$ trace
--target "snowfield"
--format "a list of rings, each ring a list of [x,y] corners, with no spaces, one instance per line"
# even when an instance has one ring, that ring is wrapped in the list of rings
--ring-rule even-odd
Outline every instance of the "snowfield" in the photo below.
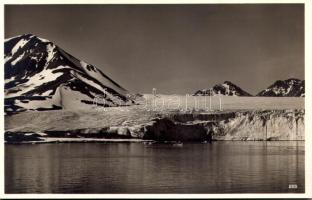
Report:
[[[192,110],[197,109],[198,111],[207,110],[220,110],[220,98],[221,100],[221,109],[226,111],[227,110],[265,110],[296,109],[304,109],[304,98],[296,97],[249,97],[227,96],[222,95],[220,96],[211,96],[211,108],[210,105],[210,96],[197,96],[175,95],[160,95],[154,96],[149,94],[145,94],[144,97],[146,99],[143,103],[146,108],[158,110],[169,110],[173,109],[186,110]]]

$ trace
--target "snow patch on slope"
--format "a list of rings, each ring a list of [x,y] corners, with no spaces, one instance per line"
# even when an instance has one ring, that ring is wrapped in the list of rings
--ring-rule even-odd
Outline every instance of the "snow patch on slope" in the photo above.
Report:
[[[18,49],[23,47],[29,40],[23,39],[21,39],[13,48],[11,52],[11,55],[14,55],[18,50]]]
[[[50,44],[48,44],[46,48],[48,53],[48,55],[46,59],[47,63],[51,61],[53,58],[55,54],[54,50],[55,46]]]
[[[52,81],[56,79],[63,74],[60,72],[54,72],[54,70],[48,69],[46,70],[44,70],[39,73],[38,73],[33,76],[29,77],[28,81],[25,83],[15,87],[15,89],[21,89],[20,91],[13,93],[6,93],[5,95],[7,98],[16,97],[24,94],[45,83],[48,82]],[[59,68],[65,68],[65,66],[59,66]]]
[[[22,53],[24,54],[22,54],[13,61],[12,60],[11,64],[14,65],[21,60],[24,56],[25,52]]]

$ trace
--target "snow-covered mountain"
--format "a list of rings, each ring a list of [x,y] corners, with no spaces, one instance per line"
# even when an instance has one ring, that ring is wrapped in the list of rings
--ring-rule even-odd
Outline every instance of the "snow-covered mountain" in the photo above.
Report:
[[[305,82],[306,81],[293,78],[285,80],[279,80],[277,81],[266,89],[257,94],[257,96],[263,96],[282,97],[304,97],[305,95]]]
[[[30,34],[23,35],[11,38],[5,40],[4,50],[5,70],[5,112],[7,113],[28,110],[70,109],[82,108],[91,106],[95,103],[102,106],[110,106],[129,105],[134,102],[127,97],[128,92],[96,67],[78,59],[69,54],[53,43],[49,41]]]
[[[218,84],[209,89],[198,90],[198,91],[193,94],[196,96],[208,96],[210,95],[210,91],[212,91],[212,96],[219,94],[225,95],[228,96],[252,96],[249,93],[241,89],[241,88],[234,84],[229,81],[225,81],[224,83],[220,84]]]

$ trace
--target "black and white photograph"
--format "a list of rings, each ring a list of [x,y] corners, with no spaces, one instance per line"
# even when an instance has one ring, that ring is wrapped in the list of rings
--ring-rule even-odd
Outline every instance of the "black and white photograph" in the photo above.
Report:
[[[186,194],[308,194],[307,182],[306,156],[307,136],[305,114],[305,3],[271,3],[131,4],[86,4],[4,4],[4,60],[3,81],[4,161],[3,166],[4,194]]]

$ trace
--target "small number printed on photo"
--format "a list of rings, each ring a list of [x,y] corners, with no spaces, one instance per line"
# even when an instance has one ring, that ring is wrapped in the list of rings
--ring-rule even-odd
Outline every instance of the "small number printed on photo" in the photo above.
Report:
[[[298,188],[297,184],[289,184],[289,187],[287,188],[292,189],[297,189]]]

